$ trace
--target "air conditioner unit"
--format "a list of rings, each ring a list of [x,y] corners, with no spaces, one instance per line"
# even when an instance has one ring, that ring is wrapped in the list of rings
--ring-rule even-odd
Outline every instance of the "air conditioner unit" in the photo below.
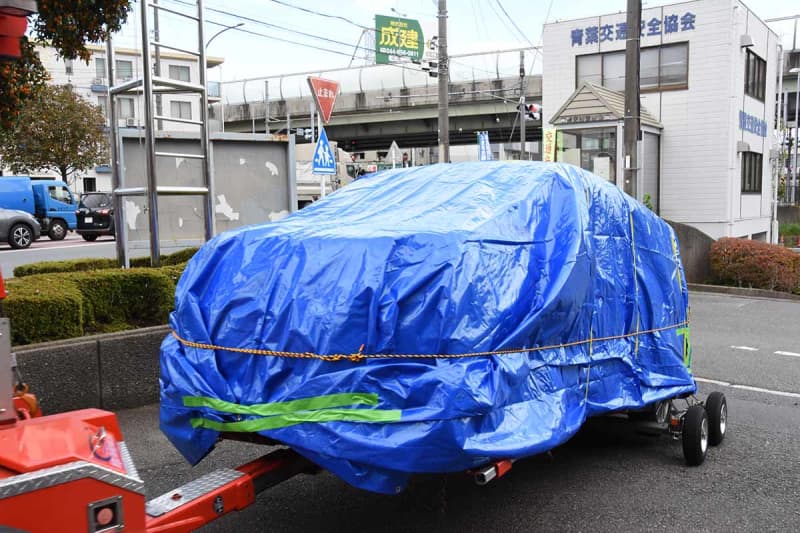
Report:
[[[133,117],[129,117],[125,119],[125,123],[127,127],[135,127],[136,125],[136,119]]]
[[[92,84],[95,85],[105,85],[105,79],[103,78],[94,78]]]

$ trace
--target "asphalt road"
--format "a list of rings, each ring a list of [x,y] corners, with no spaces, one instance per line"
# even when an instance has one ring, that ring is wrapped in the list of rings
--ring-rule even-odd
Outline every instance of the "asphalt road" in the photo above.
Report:
[[[263,493],[254,505],[205,528],[207,532],[250,531],[306,532],[311,531],[456,531],[461,532],[604,531],[800,531],[800,356],[775,354],[800,352],[800,337],[795,325],[800,303],[696,293],[691,295],[694,372],[699,381],[701,398],[713,390],[723,390],[729,401],[729,430],[721,446],[710,450],[705,464],[691,469],[684,464],[680,444],[665,437],[641,436],[627,420],[593,419],[573,440],[549,454],[518,461],[508,475],[480,488],[462,474],[447,476],[445,491],[440,478],[427,482],[402,497],[381,496],[357,490],[329,474],[301,475]],[[151,498],[216,468],[238,465],[265,453],[264,447],[223,441],[199,466],[191,469],[158,430],[158,405],[118,413],[126,438]]]
[[[61,241],[52,241],[46,236],[32,243],[31,248],[20,250],[15,250],[5,243],[0,243],[0,267],[5,278],[13,277],[13,269],[20,265],[45,261],[53,261],[86,258],[116,258],[116,252],[114,237],[106,236],[99,237],[95,242],[88,242],[73,232]],[[149,255],[149,249],[133,249],[130,257],[137,257]],[[178,250],[180,248],[164,247],[161,254],[167,254]]]

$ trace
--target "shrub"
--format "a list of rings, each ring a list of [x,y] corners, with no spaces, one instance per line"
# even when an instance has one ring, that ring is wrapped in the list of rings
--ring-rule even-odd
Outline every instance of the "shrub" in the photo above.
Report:
[[[84,332],[95,333],[157,325],[166,323],[173,304],[175,284],[170,276],[159,269],[142,269],[102,270],[84,273],[76,273],[71,275],[83,298]]]
[[[17,345],[75,337],[86,334],[108,332],[162,324],[166,323],[174,304],[174,290],[185,264],[159,268],[109,269],[81,272],[68,272],[33,275],[7,280],[9,296],[5,301],[5,312],[11,320],[12,344]]]
[[[787,224],[781,224],[779,230],[779,234],[782,235],[792,236],[796,236],[800,235],[800,223],[789,223]]]
[[[38,274],[68,272],[79,272],[118,268],[116,259],[94,258],[92,259],[81,259],[58,261],[50,261],[21,265],[14,269],[14,276],[18,278]],[[170,254],[161,256],[161,264],[165,266],[181,264],[186,262],[197,252],[198,248],[189,248]],[[131,268],[150,267],[150,257],[141,257],[130,259]]]
[[[712,272],[717,282],[723,284],[789,292],[796,291],[800,286],[800,255],[780,246],[750,240],[734,238],[723,238],[711,245],[710,258]]]
[[[83,335],[83,298],[77,286],[72,280],[66,279],[63,274],[49,274],[17,279],[9,279],[6,283],[8,297],[4,302],[4,312],[11,320],[11,328],[12,344],[17,345],[79,336]]]

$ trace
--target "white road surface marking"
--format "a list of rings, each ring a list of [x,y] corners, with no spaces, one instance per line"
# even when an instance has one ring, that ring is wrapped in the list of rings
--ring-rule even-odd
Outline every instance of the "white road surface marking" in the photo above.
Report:
[[[775,351],[774,354],[779,355],[796,357],[800,357],[800,353],[785,351]]]
[[[747,351],[758,351],[758,348],[751,347],[747,346],[737,346],[733,345],[729,347],[732,349]]]
[[[736,384],[732,384],[728,382],[698,377],[695,377],[695,381],[699,382],[712,384],[744,390],[792,398],[800,398],[800,393],[773,390],[745,385]]]

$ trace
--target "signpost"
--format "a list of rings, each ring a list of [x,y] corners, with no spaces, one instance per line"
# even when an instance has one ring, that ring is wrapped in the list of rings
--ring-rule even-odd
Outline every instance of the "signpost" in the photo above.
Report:
[[[308,81],[311,91],[314,96],[317,108],[325,124],[329,123],[334,105],[339,91],[339,83],[336,81],[313,77],[309,77]]]
[[[396,168],[396,163],[398,159],[402,159],[402,153],[397,144],[394,140],[391,145],[389,150],[389,154],[388,154],[391,159],[392,163],[392,169]]]
[[[425,49],[425,40],[419,21],[405,18],[375,15],[376,26],[375,30],[376,56],[376,64],[389,64],[392,57],[401,58],[406,58],[413,61],[422,61]]]
[[[312,173],[316,175],[320,175],[320,197],[323,198],[326,196],[326,175],[336,175],[336,161],[324,128],[320,128],[319,136],[315,147],[312,168]]]
[[[335,158],[322,123],[329,123],[339,90],[339,85],[337,81],[314,77],[309,77],[308,82],[315,101],[318,112],[318,138],[314,153],[312,173],[320,175],[320,197],[324,198],[326,194],[326,175],[336,175],[336,169]],[[312,131],[313,129],[313,118],[312,120]]]

